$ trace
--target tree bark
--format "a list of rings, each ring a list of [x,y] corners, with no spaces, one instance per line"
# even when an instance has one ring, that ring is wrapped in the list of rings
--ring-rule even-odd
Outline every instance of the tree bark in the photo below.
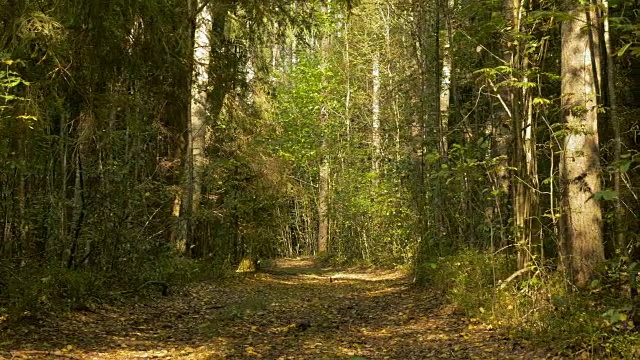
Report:
[[[190,1],[191,11],[201,10],[195,14],[193,40],[192,77],[190,85],[191,97],[189,107],[187,158],[186,164],[187,168],[185,182],[187,191],[183,193],[186,198],[181,202],[184,213],[181,220],[180,233],[174,240],[174,247],[179,254],[186,254],[188,250],[188,244],[192,229],[192,220],[196,215],[200,204],[202,187],[202,173],[206,165],[205,148],[205,136],[207,113],[207,88],[209,84],[209,78],[208,74],[211,54],[210,27],[212,23],[211,5],[202,6],[199,0]],[[177,200],[174,204],[174,216],[175,214],[175,204],[180,204]]]
[[[441,43],[442,47],[441,57],[442,63],[440,74],[440,82],[438,120],[439,144],[439,153],[443,162],[447,162],[448,158],[448,142],[449,120],[449,111],[451,95],[451,75],[453,64],[453,59],[451,50],[453,37],[452,14],[455,8],[454,0],[447,0],[447,5],[445,15],[446,16],[444,38]]]
[[[605,49],[606,85],[608,111],[608,119],[611,124],[614,136],[614,191],[618,194],[614,204],[615,214],[615,243],[623,256],[628,257],[627,242],[625,236],[625,225],[624,212],[622,207],[621,178],[621,171],[620,166],[622,146],[622,139],[620,125],[620,121],[618,114],[617,100],[615,86],[615,79],[613,57],[613,50],[610,38],[609,13],[609,5],[607,0],[602,0],[601,5],[604,14],[602,25],[603,40]]]
[[[328,150],[328,134],[327,134],[329,118],[329,114],[326,90],[327,80],[326,75],[328,63],[329,48],[330,42],[327,34],[324,34],[320,42],[321,64],[323,71],[322,79],[324,96],[320,116],[320,123],[323,133],[321,147],[321,161],[319,171],[318,194],[318,230],[317,247],[318,253],[324,253],[328,251],[329,229],[329,204],[330,166]]]
[[[378,53],[373,54],[372,85],[372,163],[372,168],[374,173],[374,177],[378,177],[380,170],[380,166],[382,154],[382,137],[380,119],[380,57]],[[374,179],[374,186],[376,182]]]
[[[589,39],[594,24],[588,22],[587,11],[576,1],[567,0],[566,5],[572,19],[564,22],[562,26],[562,104],[567,131],[562,159],[562,176],[564,188],[563,200],[565,209],[565,228],[569,259],[568,263],[571,277],[577,286],[584,287],[592,276],[596,268],[604,259],[604,255],[601,206],[593,196],[601,190],[600,176],[599,147],[597,116],[597,99],[596,72],[598,67],[594,65],[595,57]],[[585,23],[588,27],[585,32]]]

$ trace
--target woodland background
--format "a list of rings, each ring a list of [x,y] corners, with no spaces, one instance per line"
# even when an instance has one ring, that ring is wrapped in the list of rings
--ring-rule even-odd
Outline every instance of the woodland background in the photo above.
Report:
[[[418,284],[437,288],[462,310],[541,340],[632,357],[640,339],[635,332],[639,248],[640,82],[640,4],[627,0],[504,0],[216,1],[132,0],[0,0],[0,318],[43,309],[70,309],[155,280],[178,285],[223,273],[243,260],[318,255],[328,262],[408,268]]]

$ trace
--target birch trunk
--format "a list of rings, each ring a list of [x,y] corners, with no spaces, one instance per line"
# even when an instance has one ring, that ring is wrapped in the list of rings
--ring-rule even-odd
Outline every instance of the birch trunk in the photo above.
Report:
[[[444,38],[442,42],[442,63],[439,98],[439,119],[438,123],[439,135],[439,154],[445,163],[448,159],[448,142],[449,120],[449,113],[451,93],[451,75],[453,63],[451,48],[452,44],[453,32],[451,15],[454,10],[455,6],[454,0],[448,0],[446,12],[446,30]]]
[[[372,167],[375,177],[379,176],[382,151],[382,137],[380,119],[380,58],[378,53],[375,53],[373,57],[372,82]]]

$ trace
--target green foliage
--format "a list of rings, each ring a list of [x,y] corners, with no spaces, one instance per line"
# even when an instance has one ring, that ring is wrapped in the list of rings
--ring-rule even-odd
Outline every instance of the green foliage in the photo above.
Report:
[[[222,279],[230,272],[230,266],[222,259],[217,259],[195,260],[166,254],[152,259],[148,259],[146,266],[143,266],[137,276],[132,273],[128,273],[122,280],[138,286],[148,281],[164,281],[170,284],[180,287],[195,282],[211,279]]]
[[[278,94],[277,113],[279,132],[278,136],[272,140],[272,145],[276,154],[285,160],[290,161],[297,167],[305,167],[319,162],[318,151],[322,139],[323,129],[318,125],[321,107],[323,102],[322,72],[317,58],[301,53],[299,61],[287,76],[282,75],[281,85],[276,90]],[[312,168],[304,171],[317,171]]]
[[[594,194],[593,197],[596,200],[602,200],[609,201],[613,200],[618,199],[618,193],[615,191],[609,189],[605,189]]]
[[[104,294],[104,279],[91,272],[80,272],[63,269],[25,269],[21,271],[10,270],[12,275],[4,279],[4,286],[0,294],[0,308],[6,308],[12,319],[18,314],[64,309],[69,310],[99,298],[100,294]]]
[[[607,357],[631,359],[637,357],[640,339],[634,331],[636,325],[631,319],[633,312],[628,300],[621,300],[620,295],[611,285],[619,278],[621,269],[613,271],[601,281],[593,281],[588,293],[577,293],[570,290],[562,276],[544,269],[535,269],[526,276],[521,276],[509,283],[497,286],[513,273],[512,260],[506,256],[496,256],[467,250],[452,256],[431,259],[416,266],[415,270],[416,282],[442,291],[450,302],[466,313],[499,327],[513,332],[543,346],[553,345],[559,356],[573,356],[584,353],[599,358]]]
[[[318,224],[318,180],[321,161],[327,158],[331,169],[329,251],[322,260],[386,266],[415,265],[417,282],[441,289],[460,310],[548,339],[556,339],[595,352],[634,357],[621,343],[638,340],[626,330],[631,327],[629,307],[599,297],[610,288],[634,287],[633,283],[594,281],[586,297],[568,291],[562,273],[555,273],[560,202],[558,160],[562,137],[586,131],[562,124],[559,22],[571,19],[551,2],[532,3],[523,10],[521,28],[513,30],[501,1],[462,1],[449,10],[434,2],[370,1],[232,1],[217,7],[211,33],[213,44],[201,203],[189,205],[190,158],[188,116],[191,92],[192,21],[186,1],[109,1],[80,6],[69,0],[13,1],[2,3],[3,46],[0,72],[0,306],[20,311],[75,307],[104,295],[117,295],[153,280],[177,285],[224,274],[224,269],[245,257],[314,254]],[[504,283],[513,273],[514,200],[508,191],[522,180],[540,196],[542,239],[547,263],[537,265]],[[618,62],[638,54],[638,27],[632,19],[610,17]],[[530,133],[538,168],[529,180],[516,178],[521,165],[513,154],[518,130]],[[625,183],[636,184],[639,158],[632,145],[618,163],[607,162],[609,171],[621,171]],[[373,58],[380,67],[378,101],[381,149],[373,149]],[[440,112],[445,46],[452,57],[449,113]],[[607,184],[593,198],[607,203],[619,198],[636,214],[631,197]],[[177,239],[184,221],[187,254],[201,261],[175,255],[171,243]],[[260,311],[261,305],[241,304],[230,316]],[[535,128],[521,129],[512,121],[530,118]],[[632,137],[633,112],[622,109],[631,128],[622,132]],[[623,278],[636,270],[632,267],[615,269]],[[634,83],[635,72],[614,79]],[[612,9],[626,9],[631,4],[614,2]],[[634,88],[627,86],[625,96],[634,100]],[[568,109],[580,114],[586,107],[580,105]],[[195,206],[195,216],[185,216]]]
[[[0,97],[3,101],[0,105],[0,119],[12,117],[8,113],[18,105],[17,102],[22,101],[27,101],[28,99],[19,95],[22,91],[21,86],[30,86],[29,82],[25,81],[19,73],[13,69],[24,63],[22,61],[9,59],[2,56],[2,64],[4,68],[0,70]],[[35,116],[23,114],[19,114],[14,117],[16,118],[26,120],[35,120]]]
[[[105,301],[123,300],[133,297],[138,298],[142,296],[157,296],[157,291],[139,287],[149,281],[159,281],[166,282],[173,289],[199,281],[213,279],[223,279],[228,272],[228,264],[221,262],[201,261],[166,255],[152,258],[147,258],[142,262],[123,267],[121,271],[109,274],[89,269],[71,270],[63,268],[36,268],[12,269],[5,267],[0,271],[3,281],[0,287],[0,316],[7,315],[9,320],[19,320],[22,315],[47,311],[73,310],[95,303],[101,303]]]
[[[500,280],[505,279],[513,272],[513,262],[509,256],[489,254],[468,249],[449,256],[429,259],[417,264],[414,271],[417,283],[427,285],[443,292],[448,299],[461,310],[470,315],[479,315],[495,308],[497,285]]]

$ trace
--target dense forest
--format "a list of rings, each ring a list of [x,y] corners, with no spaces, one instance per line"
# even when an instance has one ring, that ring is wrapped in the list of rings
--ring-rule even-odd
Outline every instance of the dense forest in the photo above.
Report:
[[[528,340],[554,344],[559,354],[620,358],[640,357],[640,302],[636,277],[640,271],[640,3],[629,0],[258,0],[0,0],[0,325],[33,313],[81,309],[97,299],[108,302],[161,285],[162,292],[233,271],[284,258],[313,257],[325,266],[363,266],[406,271],[415,286],[434,290],[460,313]]]

